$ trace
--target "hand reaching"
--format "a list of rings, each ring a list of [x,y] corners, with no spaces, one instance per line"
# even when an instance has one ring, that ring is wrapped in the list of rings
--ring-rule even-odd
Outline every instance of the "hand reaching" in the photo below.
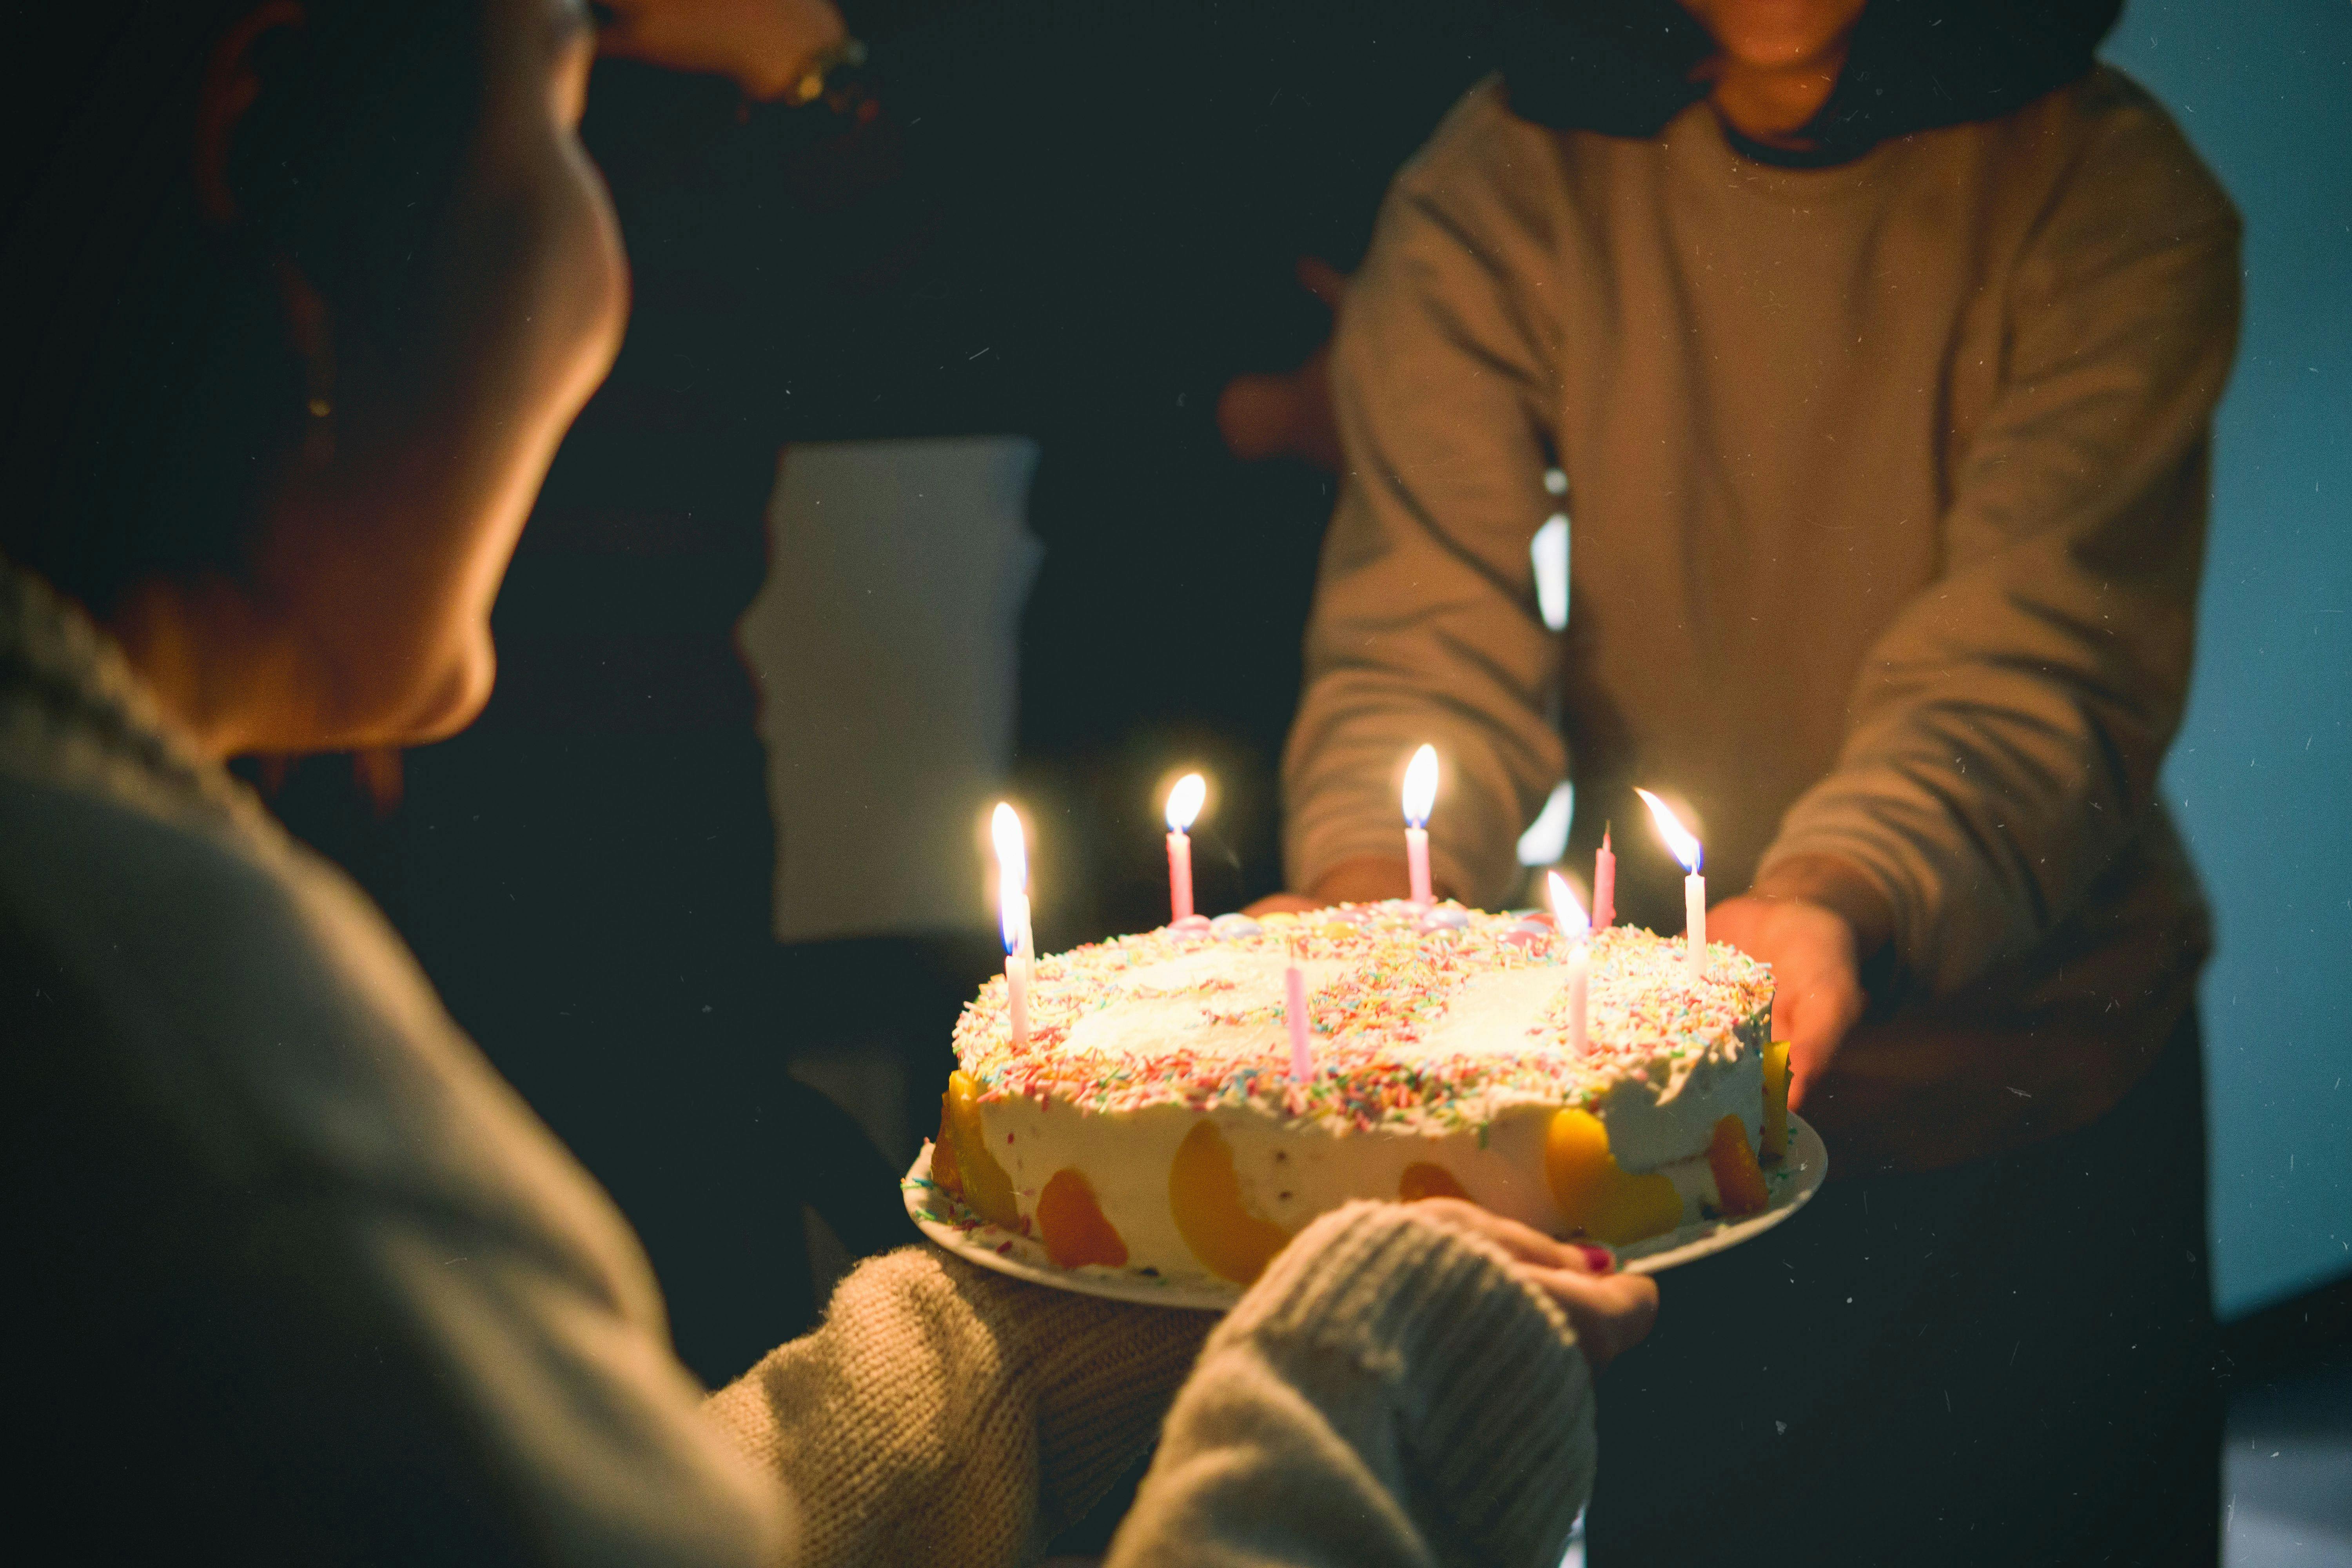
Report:
[[[1294,457],[1327,473],[1337,473],[1343,463],[1330,395],[1328,366],[1330,345],[1328,338],[1291,373],[1237,375],[1222,390],[1216,411],[1218,426],[1230,452],[1245,463],[1283,457]],[[1337,314],[1348,286],[1348,276],[1318,258],[1306,257],[1297,264],[1298,283]]]
[[[1402,858],[1361,857],[1345,861],[1331,868],[1308,893],[1275,893],[1252,903],[1244,912],[1254,917],[1284,912],[1301,913],[1349,902],[1371,902],[1407,896],[1411,889],[1406,860]]]
[[[606,0],[599,52],[677,70],[723,76],[733,79],[749,98],[762,101],[781,99],[798,86],[812,62],[846,37],[843,18],[832,0]]]
[[[1482,1237],[1507,1254],[1513,1272],[1549,1296],[1566,1315],[1596,1376],[1615,1355],[1639,1342],[1654,1326],[1658,1306],[1658,1289],[1648,1277],[1617,1273],[1606,1249],[1555,1240],[1533,1228],[1457,1198],[1432,1198],[1415,1204],[1415,1212],[1461,1231]]]
[[[1845,918],[1824,906],[1797,899],[1749,895],[1730,899],[1707,912],[1708,933],[1773,966],[1776,987],[1771,1026],[1774,1037],[1790,1042],[1790,1107],[1801,1106],[1811,1084],[1826,1071],[1851,1028],[1863,1016],[1866,998],[1859,979],[1856,933]]]

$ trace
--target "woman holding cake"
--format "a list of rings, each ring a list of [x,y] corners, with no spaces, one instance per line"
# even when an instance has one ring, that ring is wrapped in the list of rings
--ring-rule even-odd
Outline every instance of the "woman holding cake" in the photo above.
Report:
[[[1199,1315],[1114,1305],[991,1276],[926,1247],[868,1263],[836,1295],[826,1324],[709,1399],[674,1358],[645,1259],[608,1201],[453,1026],[397,938],[350,883],[287,839],[222,764],[232,754],[420,742],[466,724],[492,680],[488,610],[557,437],[610,363],[626,310],[626,269],[602,188],[573,135],[596,32],[569,0],[121,0],[55,11],[48,55],[17,96],[24,168],[0,233],[13,299],[7,503],[0,512],[0,990],[6,1024],[8,1253],[19,1280],[16,1400],[42,1433],[10,1477],[17,1529],[110,1561],[204,1551],[246,1561],[750,1563],[1004,1563],[1029,1555],[1141,1452],[1174,1395],[1156,1469],[1114,1552],[1116,1562],[1554,1563],[1592,1469],[1591,1371],[1646,1328],[1655,1293],[1567,1247],[1459,1204],[1354,1205],[1302,1234],[1215,1335]],[[671,17],[624,32],[631,53],[708,68],[707,26],[759,9],[678,3]]]
[[[1676,927],[1679,868],[1649,847],[1632,784],[1680,791],[1705,838],[1715,934],[1772,963],[1801,1110],[1823,1131],[1838,1179],[1801,1223],[1677,1277],[1677,1312],[1612,1410],[1594,1551],[1608,1561],[1939,1561],[1984,1550],[1953,1523],[1998,1506],[2001,1556],[2210,1561],[2217,1522],[2195,979],[2209,937],[2197,886],[2155,786],[2184,698],[2205,515],[2210,423],[2235,341],[2238,223],[2226,197],[2147,95],[2092,60],[2114,0],[2028,6],[1885,0],[1664,0],[1566,7],[1562,29],[1465,99],[1394,185],[1339,324],[1331,381],[1348,462],[1307,638],[1308,679],[1286,760],[1288,871],[1301,905],[1403,894],[1394,781],[1407,753],[1433,741],[1448,768],[1430,845],[1439,888],[1475,904],[1509,899],[1517,837],[1562,776],[1576,780],[1578,843],[1588,853],[1614,817],[1620,910],[1635,923]],[[1555,469],[1572,521],[1572,593],[1564,637],[1539,618],[1528,555]],[[1719,1506],[1685,1506],[1695,1468]]]

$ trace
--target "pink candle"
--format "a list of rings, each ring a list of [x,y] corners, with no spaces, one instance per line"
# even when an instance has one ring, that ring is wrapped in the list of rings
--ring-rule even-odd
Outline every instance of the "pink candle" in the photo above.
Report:
[[[1613,894],[1616,871],[1616,858],[1612,849],[1610,827],[1605,825],[1603,844],[1596,852],[1591,923],[1595,930],[1606,929],[1612,925],[1614,917]]]
[[[1412,902],[1425,906],[1434,902],[1430,869],[1426,824],[1433,809],[1439,772],[1436,753],[1432,746],[1424,744],[1414,752],[1407,770],[1402,793],[1402,809],[1406,823],[1405,834]]]
[[[1171,924],[1190,917],[1194,911],[1188,835],[1181,831],[1171,831],[1167,837],[1171,892]]]
[[[1587,1052],[1589,1038],[1589,1003],[1590,966],[1589,923],[1564,879],[1556,872],[1548,873],[1548,890],[1556,925],[1555,952],[1562,956],[1568,968],[1567,984],[1570,1049],[1580,1057]]]
[[[1188,773],[1171,789],[1164,814],[1169,829],[1167,840],[1171,902],[1171,924],[1192,916],[1194,910],[1189,831],[1205,798],[1205,783],[1201,773]]]
[[[1305,978],[1295,945],[1285,973],[1285,1011],[1291,1048],[1291,1075],[1294,1080],[1304,1082],[1313,1076],[1313,1059],[1309,1043],[1309,1021]]]

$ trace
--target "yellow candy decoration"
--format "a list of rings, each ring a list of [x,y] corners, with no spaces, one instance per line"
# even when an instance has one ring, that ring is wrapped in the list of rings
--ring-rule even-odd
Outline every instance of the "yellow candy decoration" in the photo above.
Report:
[[[983,1218],[1005,1229],[1019,1232],[1023,1226],[1011,1179],[987,1148],[982,1123],[978,1082],[961,1070],[951,1072],[947,1098],[945,1130],[952,1143],[954,1169],[961,1181],[964,1202]]]
[[[1789,1042],[1781,1041],[1769,1044],[1762,1052],[1763,1106],[1762,1152],[1765,1157],[1775,1159],[1785,1157],[1788,1146]]]
[[[1683,1199],[1664,1174],[1630,1175],[1618,1166],[1611,1152],[1606,1127],[1589,1111],[1566,1107],[1554,1114],[1547,1131],[1545,1159],[1548,1182],[1562,1218],[1571,1230],[1621,1247],[1675,1228],[1683,1222]]]
[[[1244,1284],[1254,1281],[1291,1237],[1284,1228],[1247,1212],[1229,1145],[1213,1123],[1204,1118],[1182,1140],[1171,1163],[1169,1188],[1171,1214],[1180,1233],[1198,1260],[1214,1275]]]

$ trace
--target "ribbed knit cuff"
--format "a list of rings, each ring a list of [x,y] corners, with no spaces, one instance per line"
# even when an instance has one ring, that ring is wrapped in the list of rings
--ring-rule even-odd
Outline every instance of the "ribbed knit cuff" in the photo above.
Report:
[[[1453,1537],[1439,1548],[1459,1547],[1477,1561],[1553,1567],[1592,1483],[1595,1445],[1590,1368],[1558,1306],[1513,1275],[1492,1246],[1392,1204],[1356,1203],[1321,1217],[1295,1238],[1213,1336],[1206,1355],[1229,1338],[1249,1337],[1274,1363],[1339,1354],[1385,1384],[1398,1415],[1400,1438],[1429,1498],[1446,1516],[1433,1524]]]
[[[1760,899],[1803,901],[1825,908],[1845,920],[1855,937],[1857,962],[1868,962],[1892,942],[1896,924],[1894,902],[1869,874],[1845,857],[1816,852],[1800,852],[1774,858],[1762,868],[1750,891]]]

